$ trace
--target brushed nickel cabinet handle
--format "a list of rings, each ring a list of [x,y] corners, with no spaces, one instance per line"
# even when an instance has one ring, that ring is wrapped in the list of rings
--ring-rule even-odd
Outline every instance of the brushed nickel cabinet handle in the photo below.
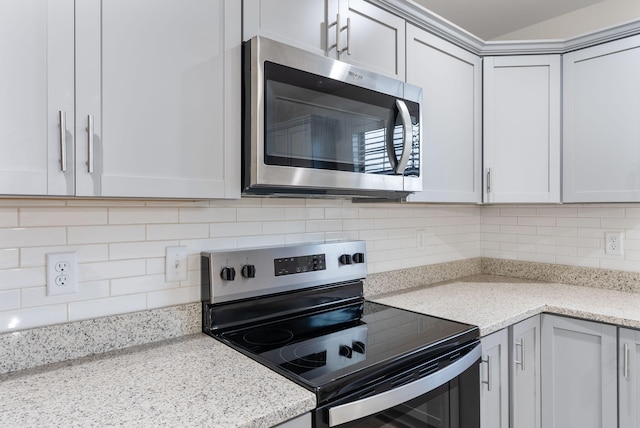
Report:
[[[491,369],[490,356],[488,355],[487,354],[486,359],[487,360],[483,359],[481,360],[482,362],[487,364],[487,380],[481,380],[481,383],[487,385],[487,391],[491,392]]]
[[[625,343],[624,346],[624,364],[623,368],[624,372],[624,377],[626,378],[628,377],[629,365],[629,347],[627,343]]]
[[[492,169],[490,168],[488,168],[486,178],[486,187],[487,193],[491,193],[492,189],[492,185],[491,181],[492,177]]]
[[[336,20],[330,23],[327,23],[326,28],[326,54],[328,55],[330,51],[334,48],[339,51],[339,14],[336,15]],[[336,34],[336,43],[329,45],[330,30],[333,26],[337,29],[335,30]]]
[[[347,25],[339,29],[338,33],[339,33],[346,29],[347,33],[347,43],[346,47],[340,50],[341,49],[338,50],[339,54],[341,54],[346,51],[347,55],[351,55],[351,31],[350,18],[347,18]]]
[[[521,351],[520,356],[520,360],[514,360],[515,364],[516,365],[520,365],[522,371],[526,370],[525,369],[525,357],[524,359],[525,353],[525,344],[524,339],[521,339],[520,342],[516,342],[515,344],[516,350],[519,346]]]
[[[87,131],[88,135],[88,172],[93,174],[94,170],[94,120],[92,115],[88,115],[87,119],[88,121]]]
[[[65,111],[61,110],[59,112],[59,130],[60,142],[61,164],[61,171],[66,173],[67,167],[67,159],[66,136],[66,115]]]

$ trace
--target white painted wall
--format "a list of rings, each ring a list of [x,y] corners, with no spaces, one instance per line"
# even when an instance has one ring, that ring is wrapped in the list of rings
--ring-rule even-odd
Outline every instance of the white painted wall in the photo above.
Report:
[[[493,41],[518,40],[568,39],[591,32],[635,20],[640,18],[640,0],[606,0],[578,10],[494,38]]]

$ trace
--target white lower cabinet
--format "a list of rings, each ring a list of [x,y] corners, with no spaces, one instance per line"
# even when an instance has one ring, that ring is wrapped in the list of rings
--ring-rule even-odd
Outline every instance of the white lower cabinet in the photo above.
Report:
[[[482,348],[482,361],[480,374],[481,402],[481,428],[507,428],[509,423],[508,394],[508,329],[504,329],[487,336],[481,338]]]
[[[616,327],[612,325],[551,315],[542,314],[542,423],[545,428],[604,428],[617,427],[617,376]]]
[[[640,379],[639,375],[640,371],[640,331],[623,328],[618,328],[618,377],[619,401],[618,405],[619,411],[619,428],[634,428],[640,426]]]
[[[483,352],[481,376],[481,428],[541,428],[540,405],[540,316],[534,316],[483,338],[482,342]]]
[[[510,420],[512,428],[541,428],[541,337],[540,316],[538,315],[522,321],[509,328],[509,344],[510,356],[509,360],[510,390]]]

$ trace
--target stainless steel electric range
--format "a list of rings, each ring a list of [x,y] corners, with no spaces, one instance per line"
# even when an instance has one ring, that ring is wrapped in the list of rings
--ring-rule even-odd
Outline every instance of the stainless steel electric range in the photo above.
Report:
[[[481,352],[478,327],[396,308],[368,301],[363,296],[363,281],[367,275],[365,241],[347,241],[233,251],[202,253],[203,331],[312,391],[317,396],[317,407],[313,415],[314,427],[398,427],[479,428],[479,365]]]

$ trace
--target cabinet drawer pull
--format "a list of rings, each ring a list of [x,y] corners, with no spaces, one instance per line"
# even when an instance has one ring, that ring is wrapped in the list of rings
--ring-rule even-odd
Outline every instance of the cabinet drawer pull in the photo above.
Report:
[[[481,380],[481,383],[487,385],[487,391],[491,391],[491,371],[490,356],[488,355],[487,354],[486,359],[487,360],[483,359],[481,361],[482,363],[486,363],[487,365],[487,380]]]
[[[88,115],[87,119],[88,121],[87,131],[88,135],[88,160],[87,164],[89,173],[94,173],[94,121],[92,115]]]
[[[517,347],[520,347],[521,351],[520,356],[520,360],[514,360],[515,364],[516,365],[520,365],[522,371],[526,370],[525,369],[525,344],[524,339],[521,339],[520,342],[516,342],[515,345],[517,351]]]
[[[59,130],[60,142],[61,164],[61,171],[66,173],[67,167],[67,158],[66,135],[66,113],[60,109],[59,114]]]

